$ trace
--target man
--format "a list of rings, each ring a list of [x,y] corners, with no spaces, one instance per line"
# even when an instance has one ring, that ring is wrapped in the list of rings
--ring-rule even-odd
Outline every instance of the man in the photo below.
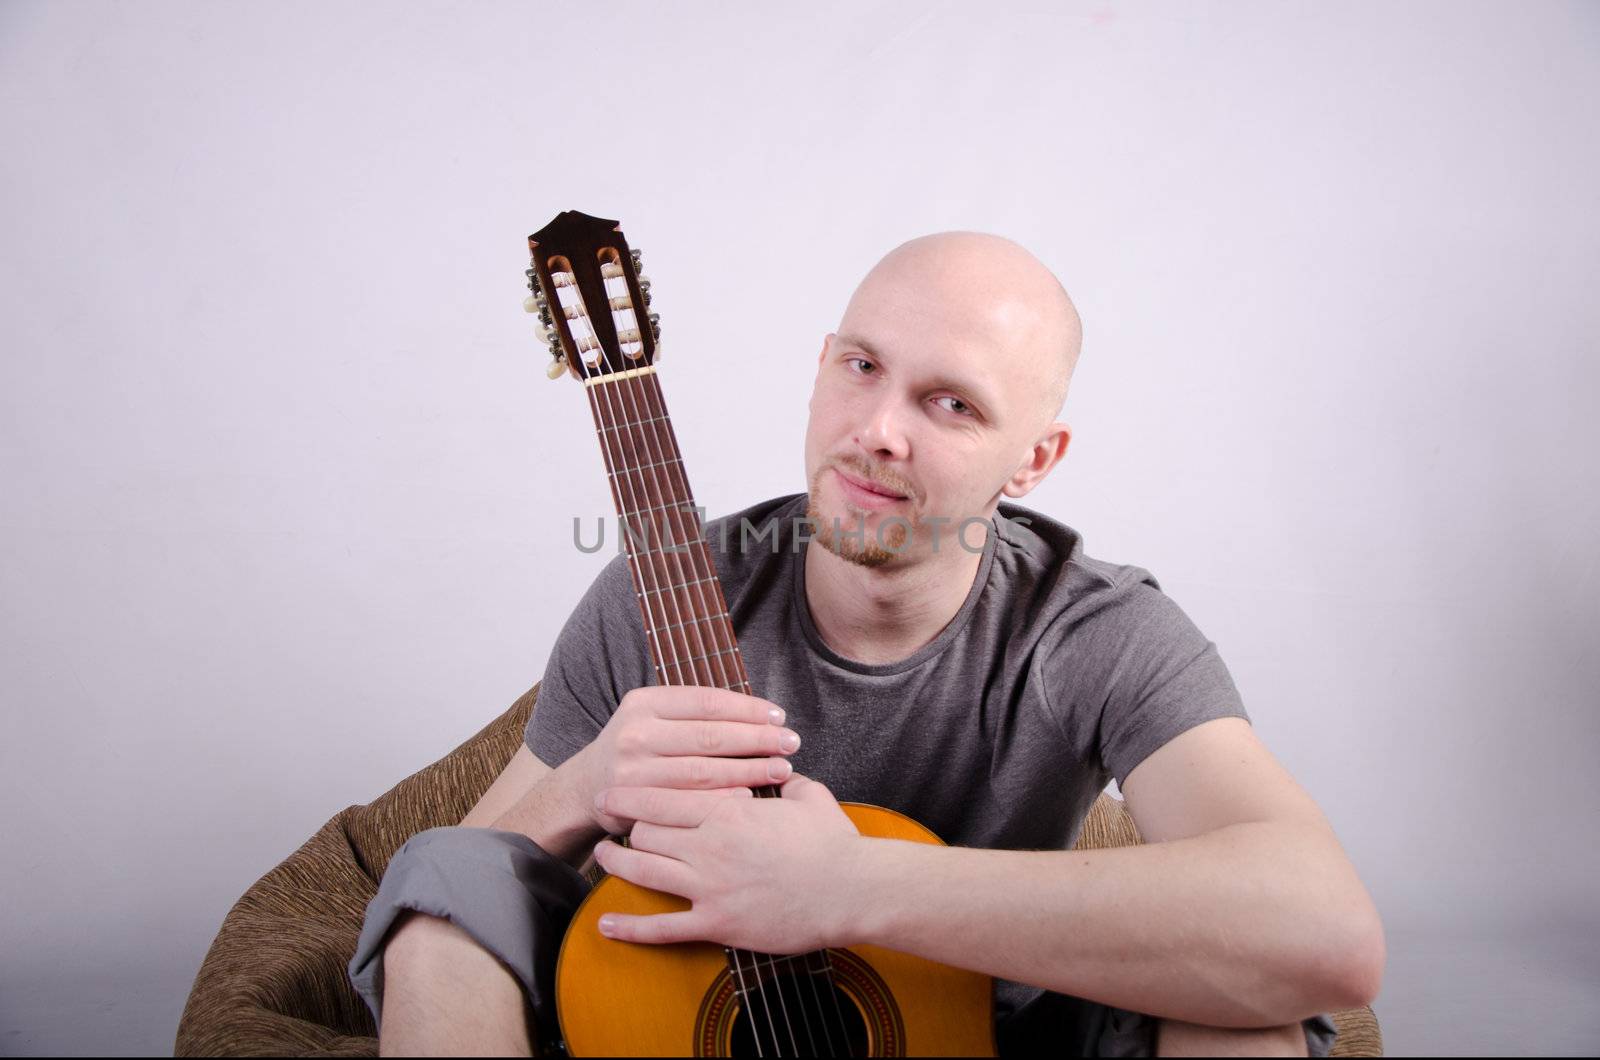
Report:
[[[553,917],[575,895],[556,877],[590,853],[608,873],[692,899],[690,911],[601,923],[611,937],[644,945],[702,939],[769,954],[873,943],[995,976],[1001,1054],[1041,1051],[1111,1055],[1325,1054],[1333,1039],[1326,1010],[1371,1003],[1381,978],[1385,948],[1378,914],[1320,811],[1257,740],[1218,653],[1144,570],[1090,559],[1071,528],[1015,506],[1063,458],[1072,434],[1058,415],[1081,345],[1073,302],[1046,268],[1014,242],[978,233],[940,233],[898,246],[865,277],[819,355],[806,442],[807,493],[758,504],[738,517],[764,534],[714,551],[755,695],[657,685],[626,566],[620,557],[600,575],[556,642],[524,746],[462,824],[412,838],[414,861],[435,841],[435,866],[471,862],[502,881],[482,905],[526,900],[530,927],[488,926],[438,898],[401,898],[414,877],[391,866],[350,969],[378,1014],[376,970],[384,960],[383,1051],[528,1052],[527,1007],[547,994]],[[1090,804],[1114,776],[1146,843],[1134,848],[1068,852]],[[891,806],[934,828],[948,848],[861,838],[837,805],[839,799]],[[462,856],[496,836],[524,845],[503,859]],[[542,933],[540,953],[517,952],[506,936]],[[752,786],[782,781],[784,799],[744,799]],[[814,537],[784,528],[809,515]],[[632,829],[630,847],[597,840]]]

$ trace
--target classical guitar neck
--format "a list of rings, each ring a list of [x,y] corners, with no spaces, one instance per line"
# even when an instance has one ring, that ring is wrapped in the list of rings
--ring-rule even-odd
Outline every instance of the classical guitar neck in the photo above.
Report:
[[[536,311],[553,355],[552,378],[566,373],[582,383],[591,408],[658,683],[718,687],[750,694],[751,689],[656,372],[659,320],[649,309],[649,280],[639,274],[639,251],[630,250],[617,222],[567,210],[530,237],[529,308]]]

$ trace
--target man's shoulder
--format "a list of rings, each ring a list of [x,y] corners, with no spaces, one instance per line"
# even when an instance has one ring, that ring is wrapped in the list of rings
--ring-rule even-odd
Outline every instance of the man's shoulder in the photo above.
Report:
[[[998,534],[996,561],[999,576],[1008,579],[1019,611],[1046,625],[1066,617],[1068,626],[1097,613],[1136,610],[1162,595],[1160,583],[1153,573],[1141,565],[1108,561],[1088,554],[1082,533],[1070,525],[1035,510],[1002,501],[994,519]]]

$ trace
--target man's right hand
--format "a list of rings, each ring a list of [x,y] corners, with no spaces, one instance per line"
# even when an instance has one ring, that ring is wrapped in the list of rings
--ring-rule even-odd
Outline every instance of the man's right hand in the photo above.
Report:
[[[720,790],[732,796],[739,789],[781,784],[793,771],[785,756],[799,748],[799,735],[782,726],[784,711],[768,701],[717,687],[645,686],[627,692],[602,732],[574,757],[580,760],[578,794],[597,825],[612,835],[629,832],[633,823],[594,810],[592,801],[601,790],[614,786]]]

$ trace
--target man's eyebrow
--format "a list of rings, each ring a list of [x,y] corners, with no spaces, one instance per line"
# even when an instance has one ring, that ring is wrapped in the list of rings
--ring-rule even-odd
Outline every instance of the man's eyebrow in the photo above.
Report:
[[[975,381],[941,376],[936,376],[932,382],[937,388],[955,390],[969,396],[987,415],[991,415],[997,410],[993,397],[988,390]],[[847,347],[859,349],[880,362],[885,359],[881,352],[870,342],[859,336],[841,333],[838,337],[841,343]]]
[[[837,336],[842,344],[847,346],[857,348],[882,361],[883,355],[875,346],[862,337],[849,334],[842,333]]]

